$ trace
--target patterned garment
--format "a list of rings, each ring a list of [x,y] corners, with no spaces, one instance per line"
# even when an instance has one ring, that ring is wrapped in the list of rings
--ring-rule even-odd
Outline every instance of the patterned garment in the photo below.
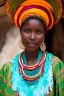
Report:
[[[46,59],[44,68],[44,72],[40,78],[35,81],[32,81],[32,82],[24,80],[24,77],[23,79],[21,74],[20,74],[18,69],[19,69],[18,59],[20,54],[19,54],[12,59],[9,63],[3,65],[2,69],[0,71],[0,96],[64,96],[64,63],[58,58],[51,54],[47,52],[46,55]]]

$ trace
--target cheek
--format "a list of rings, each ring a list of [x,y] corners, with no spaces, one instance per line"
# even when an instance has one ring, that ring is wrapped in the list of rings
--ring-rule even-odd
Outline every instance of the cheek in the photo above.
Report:
[[[23,33],[21,33],[21,38],[23,45],[25,45],[28,38],[28,36]]]
[[[42,41],[43,43],[44,37],[45,36],[40,36],[39,35],[38,40],[39,45],[41,45]]]

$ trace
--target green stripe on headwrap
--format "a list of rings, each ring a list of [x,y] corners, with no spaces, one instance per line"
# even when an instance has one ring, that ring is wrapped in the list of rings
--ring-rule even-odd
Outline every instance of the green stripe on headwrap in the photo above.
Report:
[[[19,5],[25,1],[26,0],[8,0],[9,4],[9,7],[11,16],[12,18],[16,9],[16,7],[17,9]]]

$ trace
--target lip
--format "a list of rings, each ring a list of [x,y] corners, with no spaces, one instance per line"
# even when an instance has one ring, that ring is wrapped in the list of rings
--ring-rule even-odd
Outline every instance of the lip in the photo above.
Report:
[[[38,43],[31,42],[27,44],[30,46],[34,46]]]

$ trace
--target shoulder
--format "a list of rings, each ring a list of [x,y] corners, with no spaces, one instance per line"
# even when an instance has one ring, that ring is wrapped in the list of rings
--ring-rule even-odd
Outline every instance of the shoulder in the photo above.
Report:
[[[10,60],[8,61],[10,62],[5,63],[0,70],[0,74],[5,72],[6,74],[12,70],[12,66],[17,64],[18,62],[19,57],[20,53],[17,54],[17,55]]]
[[[1,69],[0,72],[0,74],[4,74],[9,72],[10,71],[11,71],[12,64],[13,63],[9,62],[5,64],[4,64]]]
[[[7,62],[9,63],[4,64],[1,69],[0,72],[0,82],[1,82],[8,81],[11,76],[11,70],[12,66],[11,62]],[[3,81],[1,81],[1,80],[2,80]]]
[[[12,63],[10,62],[8,62],[4,64],[3,65],[1,69],[1,70],[5,70],[11,68],[12,67]]]
[[[63,62],[57,57],[53,55],[51,59],[52,67],[53,75],[56,81],[57,82],[61,82],[61,79],[64,83],[64,62]]]
[[[48,54],[48,58],[51,58],[47,60],[49,61],[51,66],[52,66],[52,70],[54,79],[56,82],[61,84],[62,83],[63,85],[64,81],[64,62],[63,62],[57,57],[50,53],[46,53]]]
[[[53,68],[53,72],[55,72],[55,73],[59,70],[64,70],[64,62],[62,62],[56,55],[55,57],[52,53],[48,53],[47,51],[47,55],[48,61],[50,58],[50,63],[51,63]]]
[[[53,62],[54,67],[56,64],[63,65],[64,67],[64,62],[63,62],[56,56],[51,53],[47,52],[46,51],[46,55],[49,59],[50,58],[52,64]]]
[[[51,61],[53,64],[53,71],[56,72],[59,70],[63,70],[62,69],[64,70],[64,62],[61,61],[58,57],[54,56],[55,57],[52,57]]]

